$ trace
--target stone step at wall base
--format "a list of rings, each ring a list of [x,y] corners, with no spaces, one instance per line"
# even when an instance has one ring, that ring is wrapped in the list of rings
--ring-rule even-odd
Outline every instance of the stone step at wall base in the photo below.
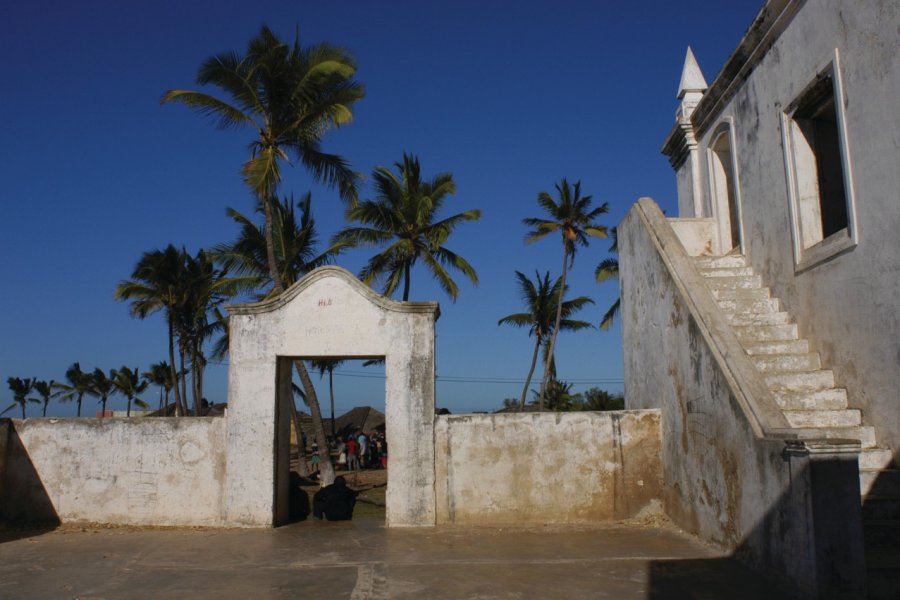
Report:
[[[752,313],[730,314],[726,313],[726,318],[732,326],[753,326],[780,325],[789,324],[790,318],[789,314],[785,312],[769,312],[765,313]]]
[[[760,372],[787,371],[815,371],[821,369],[821,363],[819,353],[807,353],[803,354],[780,354],[756,355],[750,358]]]
[[[856,440],[860,441],[861,448],[863,449],[876,447],[876,442],[874,428],[866,425],[852,427],[831,427],[797,428],[793,428],[802,438],[809,439],[833,439]]]
[[[713,296],[718,300],[740,300],[744,301],[763,300],[771,298],[771,293],[769,288],[762,287],[753,289],[711,289]]]
[[[900,520],[900,499],[863,498],[862,505],[862,514],[864,522],[887,520]]]
[[[808,340],[804,339],[793,339],[791,340],[779,340],[756,342],[744,342],[742,345],[747,353],[752,356],[771,354],[804,354],[810,352],[810,346]]]
[[[700,271],[703,276],[708,278],[723,277],[754,276],[755,273],[752,267],[746,266],[735,266],[731,267],[700,268]]]
[[[742,343],[747,342],[777,341],[798,339],[798,329],[796,324],[787,324],[783,325],[740,326],[733,327],[734,332]]]
[[[881,470],[861,470],[860,475],[861,493],[865,498],[880,499],[895,499],[900,500],[900,470],[896,469],[885,469]],[[900,545],[900,537],[897,538],[898,545]]]
[[[740,255],[728,255],[726,256],[709,256],[697,257],[694,259],[697,266],[702,269],[707,268],[726,268],[747,266],[746,258]]]
[[[853,427],[861,425],[862,421],[860,411],[853,409],[843,409],[841,410],[784,410],[783,412],[791,427]]]
[[[825,369],[810,371],[767,372],[763,374],[764,381],[771,390],[790,393],[795,392],[800,393],[810,391],[822,390],[835,387],[833,371]]]
[[[898,467],[894,460],[893,451],[885,448],[870,448],[862,451],[859,456],[859,470],[878,470]]]
[[[762,282],[760,276],[755,275],[751,276],[719,277],[706,278],[707,283],[710,288],[717,290],[750,290],[762,288]]]

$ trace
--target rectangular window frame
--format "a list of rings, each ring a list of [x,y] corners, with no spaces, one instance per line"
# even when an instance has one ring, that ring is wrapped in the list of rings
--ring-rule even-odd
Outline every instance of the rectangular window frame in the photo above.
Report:
[[[812,80],[792,101],[781,115],[782,134],[793,242],[795,272],[801,272],[814,267],[854,248],[859,242],[855,203],[855,196],[846,125],[843,84],[841,75],[839,51],[835,49],[833,57],[820,69]],[[799,126],[793,116],[809,92],[823,77],[831,77],[832,82],[839,144],[844,181],[844,197],[847,215],[847,227],[804,248],[803,216],[797,164],[798,151],[794,141]]]

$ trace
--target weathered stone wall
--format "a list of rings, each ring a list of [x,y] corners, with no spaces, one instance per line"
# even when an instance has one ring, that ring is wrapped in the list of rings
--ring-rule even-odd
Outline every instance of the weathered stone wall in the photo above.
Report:
[[[77,418],[67,419],[7,419],[5,471],[0,487],[0,514],[5,519],[145,525],[220,525],[225,468],[225,419],[221,418]]]
[[[453,415],[437,417],[435,429],[435,458],[437,523],[467,524],[540,523],[578,523],[629,518],[644,510],[658,509],[660,496],[659,431],[659,411],[642,411]]]
[[[720,546],[731,549],[752,566],[791,585],[799,597],[827,597],[826,590],[854,597],[864,579],[856,454],[811,441],[786,443],[791,435],[779,410],[772,404],[755,368],[749,364],[730,327],[716,310],[712,297],[659,208],[647,198],[637,202],[618,227],[625,389],[627,408],[660,408],[661,414],[663,493],[667,513],[682,528]]]
[[[875,427],[879,445],[899,450],[900,440],[900,330],[900,244],[896,243],[900,224],[900,171],[897,158],[900,123],[897,113],[897,99],[900,94],[900,47],[897,42],[900,25],[900,3],[894,0],[769,1],[764,11],[782,11],[787,15],[770,27],[777,31],[775,39],[764,41],[769,30],[753,26],[695,112],[701,153],[706,154],[719,125],[731,121],[744,236],[743,250],[753,267],[799,325],[801,337],[811,340],[826,366],[834,370],[838,386],[847,388],[851,407],[861,409],[867,422]],[[807,268],[795,268],[782,114],[835,56],[839,54],[838,72],[843,84],[842,106],[846,123],[846,150],[852,172],[844,173],[855,196],[855,225],[858,232],[858,245]],[[677,176],[680,198],[690,165],[685,164]],[[702,179],[709,185],[709,162],[702,161]],[[690,198],[678,201],[681,216],[695,216],[681,208]],[[752,45],[763,39],[757,52]]]

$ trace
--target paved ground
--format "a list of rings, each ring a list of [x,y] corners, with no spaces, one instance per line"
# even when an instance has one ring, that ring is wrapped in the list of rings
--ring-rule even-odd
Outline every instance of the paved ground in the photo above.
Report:
[[[365,600],[387,598],[425,600],[456,599],[611,598],[778,599],[772,587],[734,562],[672,529],[633,526],[559,527],[516,529],[473,528],[387,529],[375,518],[341,523],[306,521],[273,530],[82,528],[70,526],[47,532],[3,531],[0,546],[0,598],[58,599],[169,598],[284,598]]]

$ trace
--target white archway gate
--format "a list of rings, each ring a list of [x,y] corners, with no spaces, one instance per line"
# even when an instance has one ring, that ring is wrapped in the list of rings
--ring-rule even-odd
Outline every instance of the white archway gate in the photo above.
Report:
[[[292,401],[290,391],[291,358],[318,358],[385,358],[385,413],[390,452],[386,506],[387,526],[418,526],[435,524],[434,459],[434,327],[440,311],[437,302],[407,303],[384,299],[343,268],[329,266],[316,269],[275,299],[253,304],[229,306],[230,328],[229,406],[227,416],[224,512],[226,524],[237,526],[272,526],[283,521],[288,506],[286,481],[279,475],[288,459],[288,422],[285,402]]]

